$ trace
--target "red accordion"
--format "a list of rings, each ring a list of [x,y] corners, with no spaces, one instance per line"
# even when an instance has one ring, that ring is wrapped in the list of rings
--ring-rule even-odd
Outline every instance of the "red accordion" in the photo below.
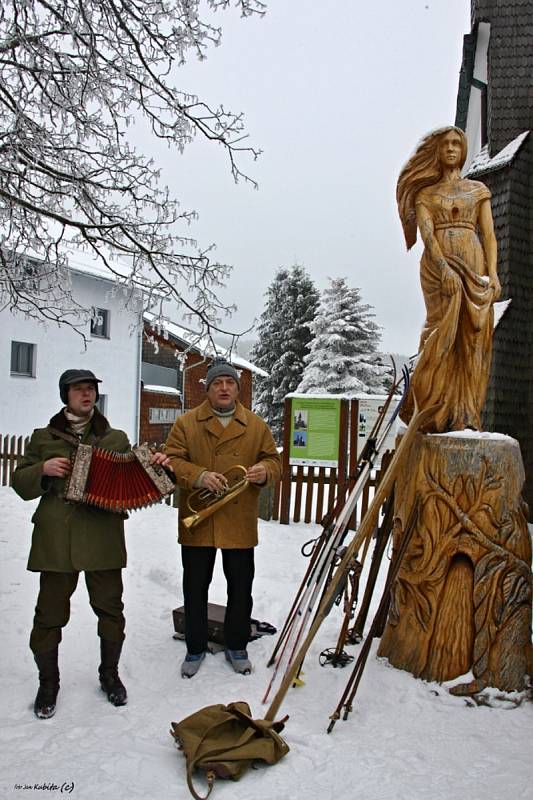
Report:
[[[160,465],[150,463],[151,452],[147,445],[135,447],[128,453],[120,453],[80,443],[76,450],[71,472],[66,484],[64,498],[70,502],[85,503],[108,511],[120,513],[149,506],[157,502],[174,491],[175,484]]]

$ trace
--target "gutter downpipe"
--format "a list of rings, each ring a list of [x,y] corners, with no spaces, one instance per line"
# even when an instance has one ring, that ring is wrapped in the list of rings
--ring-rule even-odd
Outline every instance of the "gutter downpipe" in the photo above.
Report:
[[[136,388],[135,424],[135,432],[137,444],[139,443],[140,429],[141,388],[142,362],[142,338],[144,334],[144,327],[143,312],[142,309],[139,313],[139,333],[137,337],[137,365]]]

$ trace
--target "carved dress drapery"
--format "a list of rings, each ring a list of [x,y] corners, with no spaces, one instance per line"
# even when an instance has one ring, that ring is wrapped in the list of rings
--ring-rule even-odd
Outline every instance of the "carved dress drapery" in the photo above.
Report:
[[[480,181],[458,180],[450,184],[438,184],[425,188],[418,193],[415,203],[424,205],[433,220],[435,238],[448,265],[456,277],[457,291],[450,296],[441,291],[442,266],[432,260],[426,248],[421,259],[421,281],[426,307],[426,319],[421,337],[418,360],[412,380],[412,388],[420,410],[439,403],[440,407],[433,420],[423,429],[432,432],[442,432],[467,428],[480,429],[480,413],[485,399],[491,363],[493,315],[492,307],[493,291],[489,286],[484,252],[477,233],[477,222],[480,203],[490,197],[490,191]],[[412,412],[412,399],[401,414],[407,422]]]

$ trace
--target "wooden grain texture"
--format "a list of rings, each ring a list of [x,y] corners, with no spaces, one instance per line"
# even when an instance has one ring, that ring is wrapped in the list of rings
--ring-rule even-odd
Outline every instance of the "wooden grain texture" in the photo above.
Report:
[[[435,416],[423,429],[427,432],[444,432],[467,429],[481,430],[481,412],[484,405],[491,365],[493,329],[493,304],[501,292],[497,271],[497,246],[490,202],[490,191],[479,181],[462,178],[461,170],[467,155],[467,140],[463,131],[453,126],[426,134],[400,173],[397,186],[398,208],[408,248],[413,246],[419,233],[424,245],[420,266],[420,280],[426,308],[426,318],[421,334],[418,358],[410,385],[410,392],[401,412],[401,418],[408,422],[412,413],[412,393],[416,395],[419,408],[423,410],[432,405],[438,406]]]
[[[391,608],[379,651],[392,664],[428,680],[450,680],[471,670],[475,680],[456,689],[457,694],[473,693],[489,685],[508,691],[524,689],[530,652],[532,582],[531,565],[531,543],[521,493],[524,482],[524,474],[518,442],[509,438],[491,438],[473,433],[469,436],[430,436],[419,433],[406,465],[396,482],[395,525],[396,548],[416,497],[420,498],[420,508],[415,530],[391,594]]]

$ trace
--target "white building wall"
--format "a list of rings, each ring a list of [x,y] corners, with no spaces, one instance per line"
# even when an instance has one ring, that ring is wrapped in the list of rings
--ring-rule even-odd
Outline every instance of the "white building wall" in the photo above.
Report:
[[[81,337],[67,327],[46,326],[7,311],[0,313],[0,326],[2,333],[0,348],[0,371],[2,391],[0,405],[0,435],[29,435],[36,427],[44,427],[62,405],[59,395],[58,380],[61,373],[68,368],[84,368],[92,370],[102,381],[99,392],[108,396],[105,413],[113,427],[125,430],[133,444],[137,439],[139,410],[141,325],[139,313],[124,309],[122,296],[111,297],[109,282],[91,276],[73,275],[73,294],[83,306],[110,309],[109,338],[91,338],[89,326],[87,332],[88,342],[86,352]],[[35,376],[28,377],[11,374],[11,344],[12,340],[36,344]]]

